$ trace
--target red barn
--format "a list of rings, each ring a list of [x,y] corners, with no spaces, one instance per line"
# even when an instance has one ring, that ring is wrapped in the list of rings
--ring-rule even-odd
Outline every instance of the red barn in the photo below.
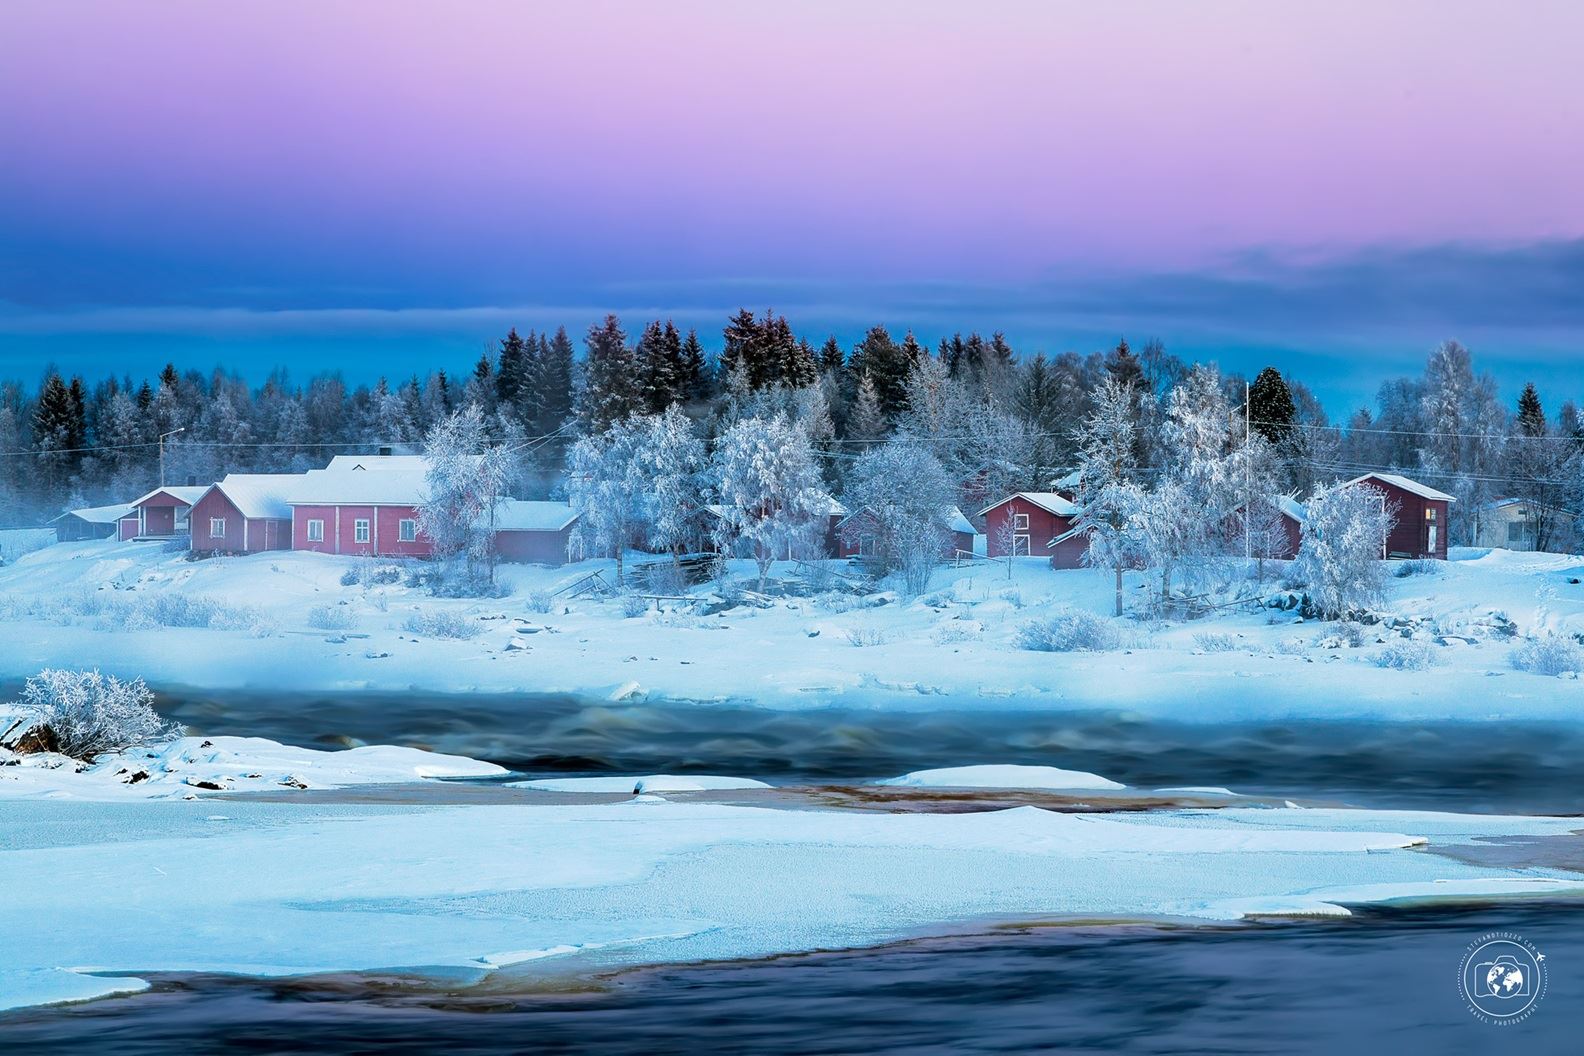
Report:
[[[187,533],[189,525],[189,511],[208,488],[201,486],[171,486],[157,488],[133,502],[131,514],[119,520],[118,538],[122,540],[134,539],[167,538]]]
[[[291,549],[326,553],[402,557],[428,557],[433,555],[432,542],[418,530],[418,509],[427,500],[426,472],[408,468],[371,471],[358,468],[334,468],[303,473],[288,490],[284,500],[291,510]]]
[[[579,516],[566,502],[536,501],[508,499],[500,502],[496,510],[494,538],[497,554],[505,561],[558,565],[564,564],[568,560],[572,529]]]
[[[1011,556],[1028,556],[1037,552],[1036,547],[1045,548],[1060,537],[1066,536],[1079,514],[1079,509],[1071,500],[1054,492],[1018,492],[982,509],[978,515],[984,520],[987,539],[987,557],[1007,557],[1010,544]]]
[[[229,474],[223,480],[207,489],[191,509],[191,549],[198,552],[243,553],[290,549],[292,544],[292,514],[285,495],[303,476],[296,474]]]
[[[1292,495],[1280,495],[1270,500],[1268,519],[1263,508],[1256,507],[1256,514],[1246,531],[1242,504],[1238,505],[1223,523],[1227,552],[1241,555],[1247,541],[1253,557],[1281,560],[1290,560],[1298,555],[1307,518],[1307,508]]]
[[[1386,557],[1397,559],[1446,559],[1449,504],[1457,500],[1452,496],[1397,474],[1385,473],[1369,473],[1346,482],[1350,485],[1363,483],[1382,493],[1387,503],[1397,507],[1396,519],[1388,534],[1384,548]]]
[[[883,529],[874,511],[868,507],[862,507],[839,521],[835,527],[834,553],[839,557],[869,557],[875,554],[878,540]],[[942,547],[942,557],[947,560],[954,559],[959,551],[973,554],[976,531],[958,507],[952,507],[942,513],[943,527],[947,528],[948,536]]]

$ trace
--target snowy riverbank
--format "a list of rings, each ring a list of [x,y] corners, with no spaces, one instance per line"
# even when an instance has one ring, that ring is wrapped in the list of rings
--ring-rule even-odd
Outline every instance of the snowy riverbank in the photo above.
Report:
[[[937,570],[931,594],[912,601],[887,592],[859,600],[833,593],[701,615],[672,601],[629,619],[620,600],[585,597],[530,606],[529,598],[556,590],[610,563],[588,562],[560,569],[508,566],[501,573],[511,594],[494,600],[438,599],[399,583],[341,583],[356,560],[290,552],[189,562],[156,546],[97,542],[51,546],[0,570],[0,679],[20,679],[46,666],[92,666],[159,685],[276,690],[429,690],[447,692],[562,692],[591,699],[737,700],[778,707],[842,704],[894,708],[1102,708],[1205,721],[1292,716],[1499,719],[1584,718],[1584,682],[1514,670],[1509,661],[1518,636],[1548,629],[1584,633],[1584,561],[1567,556],[1468,551],[1424,574],[1391,579],[1386,612],[1408,623],[1430,660],[1423,671],[1379,667],[1380,654],[1402,631],[1371,626],[1357,645],[1336,641],[1336,625],[1300,621],[1293,612],[1233,608],[1200,620],[1155,624],[1121,621],[1125,647],[1101,653],[1044,653],[1019,649],[1018,628],[1069,606],[1104,613],[1110,586],[1097,572],[1054,572],[1038,560]],[[468,639],[435,637],[423,618],[456,617]]]
[[[1240,806],[1131,813],[1061,812],[1028,806],[969,813],[819,809],[782,799],[753,781],[694,777],[684,783],[628,778],[595,789],[597,802],[566,803],[557,790],[515,789],[516,803],[465,806],[379,805],[298,794],[284,800],[202,791],[197,800],[103,796],[95,774],[43,771],[57,788],[0,798],[0,884],[9,894],[0,906],[0,1010],[142,989],[141,972],[212,972],[275,976],[388,969],[462,986],[494,981],[504,986],[610,968],[867,945],[995,918],[1177,918],[1215,922],[1255,914],[1339,915],[1348,903],[1570,895],[1584,889],[1584,880],[1558,869],[1488,867],[1429,852],[1491,837],[1567,837],[1578,819]],[[1107,788],[1102,776],[1043,768],[974,768],[914,775],[891,784],[928,799],[936,788],[1023,782]],[[235,771],[267,773],[284,758],[305,765],[299,749],[235,738],[218,764],[185,746],[161,755],[210,779]],[[470,771],[466,760],[373,752],[308,753],[326,774],[358,774],[372,753],[414,781],[426,773]],[[762,805],[700,800],[721,788]]]

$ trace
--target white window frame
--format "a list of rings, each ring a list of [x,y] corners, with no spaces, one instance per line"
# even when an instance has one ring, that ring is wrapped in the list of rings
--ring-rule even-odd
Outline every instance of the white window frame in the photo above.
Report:
[[[186,527],[190,527],[190,507],[176,507],[173,517],[173,528],[178,531]]]
[[[1013,527],[1015,531],[1029,531],[1029,513],[1013,513]]]
[[[371,519],[354,519],[354,542],[359,544],[371,542]]]
[[[1031,536],[1027,534],[1015,534],[1013,540],[1013,552],[1012,556],[1031,556],[1032,552],[1031,547]]]
[[[226,533],[225,531],[226,523],[224,517],[209,517],[209,533],[212,538],[224,538]]]
[[[324,542],[324,519],[307,519],[306,536],[308,542]]]
[[[403,518],[398,521],[398,542],[416,542],[417,520],[412,518]]]

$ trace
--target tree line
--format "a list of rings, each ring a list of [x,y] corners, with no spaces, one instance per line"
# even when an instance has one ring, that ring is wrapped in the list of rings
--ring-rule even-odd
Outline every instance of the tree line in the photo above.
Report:
[[[511,453],[512,490],[526,497],[565,496],[577,484],[566,472],[578,440],[603,437],[615,426],[672,411],[709,454],[744,420],[783,420],[805,437],[824,488],[840,494],[864,453],[902,440],[932,456],[964,510],[1014,489],[1047,489],[1054,478],[1082,466],[1145,491],[1195,478],[1183,467],[1184,448],[1250,459],[1250,440],[1259,438],[1262,488],[1303,496],[1323,484],[1374,469],[1404,472],[1456,496],[1449,532],[1453,544],[1471,542],[1484,504],[1497,497],[1521,497],[1542,510],[1539,545],[1552,545],[1575,529],[1584,423],[1571,400],[1550,415],[1532,383],[1508,407],[1465,347],[1451,340],[1430,351],[1422,375],[1386,380],[1373,404],[1335,423],[1301,379],[1269,366],[1251,380],[1178,359],[1157,340],[1085,352],[1019,354],[1002,335],[954,334],[928,347],[913,334],[874,325],[851,347],[798,334],[783,315],[740,310],[707,348],[697,332],[655,319],[631,334],[614,314],[589,327],[578,346],[566,331],[508,333],[462,377],[442,371],[354,386],[332,372],[299,383],[280,370],[255,387],[234,373],[163,370],[155,379],[67,377],[52,369],[31,389],[18,379],[0,384],[0,524],[36,523],[64,509],[130,499],[147,491],[164,476],[166,483],[208,483],[230,472],[294,472],[323,465],[331,454],[374,451],[379,445],[421,445],[429,432],[464,407],[478,410],[485,442]],[[1097,458],[1094,416],[1102,413],[1124,432]],[[1188,407],[1200,408],[1196,425],[1181,420]]]

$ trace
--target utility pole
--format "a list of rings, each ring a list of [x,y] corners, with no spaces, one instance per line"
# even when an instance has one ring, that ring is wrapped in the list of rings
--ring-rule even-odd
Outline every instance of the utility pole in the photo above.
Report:
[[[185,426],[160,435],[159,440],[160,482],[162,488],[166,485],[164,448],[166,438],[185,432]]]
[[[1245,448],[1244,452],[1245,470],[1245,565],[1251,558],[1250,519],[1252,515],[1252,468],[1249,448],[1251,437],[1251,420],[1250,387],[1249,382],[1245,379]]]

